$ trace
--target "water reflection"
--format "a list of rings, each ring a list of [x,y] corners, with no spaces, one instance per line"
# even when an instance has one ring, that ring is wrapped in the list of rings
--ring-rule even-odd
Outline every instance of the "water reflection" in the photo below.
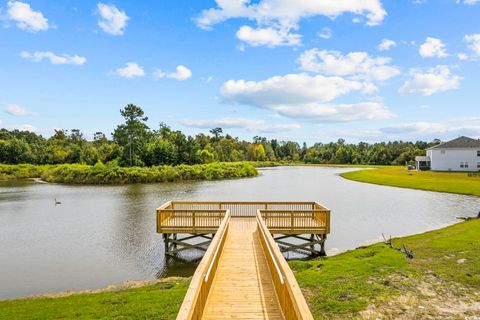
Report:
[[[332,209],[332,233],[327,242],[329,253],[353,248],[366,242],[380,239],[381,234],[398,236],[415,233],[443,226],[455,222],[455,216],[474,215],[480,208],[479,199],[475,197],[428,192],[371,185],[344,180],[336,174],[351,169],[302,167],[264,168],[261,177],[237,180],[190,182],[117,186],[70,186],[24,182],[0,182],[0,271],[0,299],[45,292],[102,287],[130,279],[142,279],[176,275],[181,276],[191,275],[202,252],[197,251],[181,253],[180,259],[165,259],[162,237],[155,233],[155,209],[164,202],[173,199],[183,200],[318,201]],[[54,206],[54,198],[62,201],[62,205]]]

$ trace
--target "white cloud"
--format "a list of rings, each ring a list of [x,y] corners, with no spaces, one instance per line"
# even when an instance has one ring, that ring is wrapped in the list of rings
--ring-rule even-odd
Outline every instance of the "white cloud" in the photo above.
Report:
[[[125,78],[129,78],[142,77],[146,74],[145,73],[142,67],[138,64],[134,62],[127,62],[123,68],[119,68],[114,72],[118,75]]]
[[[271,110],[282,116],[316,121],[347,121],[390,118],[393,114],[379,102],[367,102],[352,104],[328,104],[324,103],[353,91],[363,91],[366,85],[360,82],[347,80],[340,77],[326,77],[321,75],[311,76],[303,73],[301,74],[288,74],[284,76],[277,76],[261,81],[229,80],[222,87],[221,94],[225,102],[248,105]]]
[[[40,62],[45,59],[49,60],[53,64],[64,64],[79,65],[83,65],[87,60],[86,58],[78,55],[68,55],[64,54],[62,55],[58,55],[54,53],[49,51],[43,52],[35,52],[31,53],[26,51],[20,53],[21,58],[28,59],[34,62]]]
[[[300,125],[295,123],[287,124],[268,124],[263,120],[240,118],[221,118],[219,119],[196,120],[188,119],[182,120],[181,124],[191,127],[204,128],[211,128],[215,127],[228,128],[236,128],[245,129],[252,132],[276,132],[289,131],[294,130],[300,128]]]
[[[433,135],[451,136],[465,135],[476,136],[480,135],[480,117],[464,117],[462,118],[449,119],[448,121],[438,122],[417,122],[394,125],[386,127],[380,129],[380,131],[386,134],[397,135],[414,135],[429,136]]]
[[[207,76],[209,77],[201,77],[201,80],[205,82],[204,83],[208,84],[215,80],[216,79],[212,76]]]
[[[298,106],[286,105],[278,105],[273,107],[273,109],[283,116],[307,120],[327,122],[342,122],[362,120],[385,119],[393,118],[394,114],[387,109],[389,108],[378,102],[361,102],[363,103],[347,104],[332,104],[310,103]]]
[[[154,70],[154,78],[158,79],[167,77],[181,81],[185,80],[191,77],[192,73],[190,69],[185,66],[181,65],[178,65],[175,72],[169,73],[163,72],[162,70],[158,69]]]
[[[262,81],[228,80],[221,89],[221,94],[226,101],[249,105],[258,106],[299,103],[306,103],[314,101],[330,101],[337,97],[348,93],[354,90],[361,90],[365,87],[361,82],[346,80],[340,77],[327,77],[320,75],[312,76],[303,73],[299,74],[289,74],[282,76],[275,76]]]
[[[15,129],[22,131],[37,132],[39,130],[38,128],[32,125],[28,124],[24,124],[20,125],[15,125],[10,128]]]
[[[419,50],[419,54],[424,58],[428,57],[432,57],[443,58],[448,56],[448,54],[446,50],[446,45],[441,41],[443,40],[431,37],[427,37],[424,43],[420,46]]]
[[[38,116],[39,114],[35,112],[31,112],[24,108],[15,104],[9,104],[5,106],[4,111],[9,114],[15,116],[20,116],[18,117],[25,116]]]
[[[469,56],[467,54],[463,53],[458,53],[457,56],[459,60],[464,61],[469,59]]]
[[[204,10],[196,20],[198,26],[204,28],[208,28],[223,21],[233,18],[244,18],[255,20],[260,24],[269,24],[273,22],[283,25],[295,25],[303,18],[319,15],[326,16],[333,19],[345,13],[350,13],[358,15],[365,16],[367,20],[367,25],[377,25],[381,23],[387,14],[379,0],[364,0],[360,1],[356,0],[298,0],[294,1],[290,0],[263,0],[253,3],[248,0],[216,0],[217,8],[212,8]]]
[[[263,45],[271,46],[282,45],[288,45],[295,46],[300,44],[301,35],[290,33],[292,29],[298,29],[300,20],[304,18],[321,15],[333,19],[345,13],[355,14],[366,18],[366,24],[370,26],[379,25],[387,14],[382,5],[381,0],[295,0],[260,0],[254,2],[250,0],[215,0],[217,6],[202,11],[200,15],[195,19],[197,26],[203,29],[209,29],[214,25],[233,18],[243,18],[255,21],[258,26],[255,28],[244,26],[238,30],[237,37],[248,43],[258,46]]]
[[[381,43],[378,46],[378,50],[381,51],[387,51],[397,46],[397,43],[394,41],[390,39],[382,39]]]
[[[469,5],[474,5],[478,3],[480,3],[480,0],[466,0],[460,1],[462,0],[457,0],[457,3],[461,3],[459,2]]]
[[[475,56],[480,57],[480,34],[471,34],[469,35],[465,35],[464,39],[468,44],[469,49],[472,51]]]
[[[237,31],[236,35],[238,39],[247,43],[252,46],[265,46],[269,47],[284,46],[297,46],[301,45],[301,35],[292,33],[290,33],[290,28],[280,27],[276,27],[272,26],[264,28],[253,28],[249,26],[244,25]]]
[[[408,123],[396,125],[385,127],[380,129],[381,132],[389,134],[402,134],[407,133],[422,134],[443,133],[447,131],[447,129],[444,125],[439,123],[425,122],[416,122],[412,123]]]
[[[417,93],[425,96],[429,96],[435,93],[449,90],[458,89],[460,86],[460,81],[462,78],[456,75],[452,74],[448,66],[440,65],[433,68],[431,68],[425,73],[417,69],[410,70],[411,78],[405,82],[403,86],[399,91],[400,93],[409,94]]]
[[[23,30],[35,33],[39,31],[45,31],[49,29],[48,19],[43,16],[42,12],[33,10],[30,6],[30,4],[18,1],[9,1],[7,4],[8,8],[7,13],[9,19],[17,22],[17,27]]]
[[[325,39],[330,39],[332,36],[332,30],[330,28],[326,27],[324,27],[318,34],[319,37]]]
[[[123,35],[128,21],[130,19],[125,12],[120,10],[113,5],[109,5],[101,3],[98,3],[97,8],[100,18],[98,22],[99,27],[105,32],[116,36]]]
[[[301,70],[312,72],[320,72],[328,75],[349,76],[353,79],[361,79],[373,81],[384,81],[400,74],[400,71],[397,67],[389,65],[391,59],[387,57],[380,57],[372,58],[365,52],[353,52],[343,55],[339,51],[320,50],[315,48],[306,51],[300,56],[298,60]]]

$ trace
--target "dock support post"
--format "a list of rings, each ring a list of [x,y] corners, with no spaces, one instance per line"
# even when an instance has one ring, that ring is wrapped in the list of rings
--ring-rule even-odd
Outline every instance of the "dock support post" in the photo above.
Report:
[[[309,256],[313,257],[320,256],[326,256],[325,245],[326,235],[312,234],[283,234],[273,238],[279,246],[282,252],[288,252],[288,251],[300,253]],[[316,245],[320,245],[320,249]]]
[[[169,250],[169,234],[163,234],[164,243],[165,247],[165,254],[167,254]]]
[[[319,255],[322,256],[326,256],[325,245],[326,237],[327,237],[326,235],[322,235],[321,237],[322,241],[320,243],[321,248],[320,251]]]
[[[200,250],[205,251],[213,238],[213,236],[211,237],[207,234],[185,234],[183,238],[181,238],[176,234],[163,234],[163,237],[165,245],[165,255],[174,256],[178,253],[185,250],[196,249]],[[204,241],[198,241],[202,239]]]

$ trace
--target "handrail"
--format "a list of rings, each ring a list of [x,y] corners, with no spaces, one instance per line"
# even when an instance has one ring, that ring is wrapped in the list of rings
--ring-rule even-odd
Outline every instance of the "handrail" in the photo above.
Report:
[[[279,275],[280,282],[283,286],[284,282],[284,278],[279,266],[276,258],[274,255],[270,245],[267,239],[267,237],[265,233],[264,228],[259,228],[264,241],[266,243],[269,255],[271,258],[273,262],[278,275]],[[260,226],[261,222],[259,221],[259,217],[257,214],[256,220],[257,218],[257,222]]]
[[[205,277],[204,281],[207,282],[211,271],[214,265],[217,260],[217,256],[219,252],[220,248],[224,247],[222,245],[225,241],[225,236],[226,232],[228,229],[228,227],[224,227],[226,228],[223,228],[222,233],[220,237],[220,242],[216,249],[213,257],[210,263],[207,271]],[[227,218],[230,219],[230,217]]]
[[[201,319],[212,283],[208,280],[207,273],[213,270],[214,266],[218,264],[219,255],[213,253],[221,252],[229,228],[230,214],[229,210],[227,210],[218,230],[200,263],[197,268],[195,273],[192,279],[186,294],[177,316],[177,320]]]
[[[275,260],[280,271],[278,274],[284,276],[284,281],[279,281],[277,282],[271,269],[272,278],[281,309],[286,319],[301,320],[313,320],[313,317],[310,311],[303,295],[292,271],[283,256],[270,233],[260,213],[260,210],[257,210],[257,229],[261,230],[262,236],[261,238],[262,246],[269,248],[272,254],[270,258],[275,267]],[[269,262],[269,257],[266,257],[268,262]],[[271,263],[268,264],[270,268]]]

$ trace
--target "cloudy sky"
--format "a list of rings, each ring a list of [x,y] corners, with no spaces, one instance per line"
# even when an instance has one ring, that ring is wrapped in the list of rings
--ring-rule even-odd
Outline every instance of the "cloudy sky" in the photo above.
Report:
[[[342,138],[352,142],[365,141],[447,139],[461,135],[480,137],[480,0],[229,0],[121,1],[101,2],[81,0],[59,1],[32,0],[10,1],[0,0],[0,126],[35,131],[47,136],[56,128],[80,128],[88,137],[97,131],[110,133],[121,120],[118,110],[128,103],[138,104],[147,112],[150,127],[155,128],[162,122],[191,134],[206,132],[213,127],[220,127],[235,136],[249,140],[255,135],[313,143],[317,141],[325,142]]]

